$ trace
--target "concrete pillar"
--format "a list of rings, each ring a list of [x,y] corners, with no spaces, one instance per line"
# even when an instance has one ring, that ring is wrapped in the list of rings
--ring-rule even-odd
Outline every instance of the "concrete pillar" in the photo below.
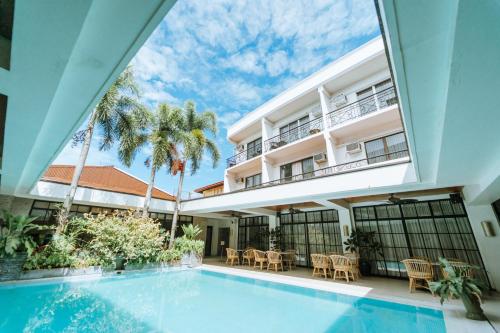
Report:
[[[465,202],[465,207],[469,218],[472,230],[474,235],[491,284],[494,289],[500,288],[500,268],[498,256],[500,252],[500,225],[491,205],[469,205]],[[481,221],[490,221],[492,225],[495,236],[491,237],[486,236],[481,225]]]
[[[278,219],[274,214],[273,216],[269,215],[268,214],[269,224],[269,229],[270,231],[274,229],[278,226]],[[271,241],[269,241],[269,248],[271,248]]]
[[[340,209],[338,209],[338,213],[340,226],[342,243],[344,252],[346,251],[344,243],[348,239],[351,232],[352,232],[353,228],[350,209],[344,208]]]
[[[320,98],[320,103],[322,111],[323,123],[324,131],[323,131],[326,147],[326,152],[328,160],[328,166],[332,166],[337,164],[335,156],[335,143],[330,134],[328,130],[329,126],[327,116],[330,111],[329,107],[330,95],[323,86],[318,87],[318,91]]]
[[[262,135],[262,146],[263,144],[262,151],[263,155],[261,159],[262,181],[262,183],[266,183],[270,181],[274,180],[272,176],[272,166],[271,161],[267,160],[265,154],[265,141],[272,137],[273,131],[273,126],[274,124],[267,119],[262,117],[261,121]]]

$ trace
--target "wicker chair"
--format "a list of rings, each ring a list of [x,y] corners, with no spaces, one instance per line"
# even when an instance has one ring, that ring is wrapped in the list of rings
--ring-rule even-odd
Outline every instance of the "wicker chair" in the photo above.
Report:
[[[252,262],[255,261],[254,249],[249,248],[244,251],[242,256],[243,260],[243,266],[247,260],[249,266],[251,266]]]
[[[354,282],[355,278],[354,274],[355,275],[354,271],[355,269],[351,261],[347,256],[341,255],[331,255],[330,258],[332,262],[334,272],[333,277],[335,281],[339,272],[340,278],[344,278],[348,282],[350,281],[350,277]]]
[[[312,275],[313,277],[317,275],[324,276],[325,280],[330,274],[331,276],[331,265],[329,257],[325,255],[321,254],[311,254],[311,258],[313,266],[313,271]]]
[[[234,265],[235,260],[239,266],[240,262],[240,259],[238,253],[235,249],[230,248],[226,248],[227,254],[226,265],[228,262],[231,266]]]
[[[283,257],[283,261],[291,271],[292,267],[296,267],[296,261],[295,263],[296,257],[296,250],[292,249],[290,249],[285,251],[286,254]]]
[[[450,265],[455,271],[458,275],[461,275],[465,277],[472,278],[473,276],[473,267],[469,264],[458,259],[447,258],[447,260]],[[441,272],[444,278],[448,278],[448,273],[442,268],[441,267]]]
[[[265,263],[267,266],[267,261],[266,252],[258,250],[253,250],[254,254],[254,268],[257,267],[257,263],[258,265],[259,263],[261,271],[263,268]]]
[[[414,292],[416,288],[424,288],[430,291],[429,284],[433,279],[433,269],[432,265],[428,260],[422,259],[406,259],[401,261],[405,266],[408,275],[409,281],[409,289],[410,293]],[[418,281],[422,281],[426,284],[419,284]]]
[[[356,253],[345,253],[344,256],[347,257],[350,261],[352,265],[352,272],[355,279],[359,279],[361,276],[359,265],[360,265],[360,258],[358,254]]]
[[[274,269],[277,273],[279,267],[283,272],[283,262],[281,254],[279,252],[271,251],[267,251],[267,257],[268,263],[267,270],[274,267]]]

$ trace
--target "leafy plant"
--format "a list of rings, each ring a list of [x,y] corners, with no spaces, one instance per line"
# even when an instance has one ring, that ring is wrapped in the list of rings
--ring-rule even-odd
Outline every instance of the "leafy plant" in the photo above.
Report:
[[[480,305],[480,297],[482,296],[482,292],[488,288],[479,280],[473,278],[468,274],[465,273],[474,267],[469,265],[455,269],[445,258],[439,258],[440,264],[445,273],[443,278],[439,281],[435,282],[430,282],[430,288],[432,292],[438,294],[440,297],[440,303],[443,304],[445,300],[455,297],[461,299],[466,309],[466,317],[475,320],[484,320],[486,319]]]
[[[281,230],[279,226],[274,227],[276,228],[268,229],[262,231],[264,237],[268,237],[269,239],[270,245],[270,249],[273,250],[278,250],[282,243],[281,242]]]
[[[17,252],[26,252],[30,256],[36,247],[36,244],[32,236],[32,232],[38,230],[47,229],[47,227],[36,225],[32,222],[38,217],[31,217],[24,215],[18,215],[16,216],[5,210],[2,210],[2,223],[0,223],[0,258],[9,257],[13,256]]]
[[[203,253],[204,249],[204,241],[200,240],[197,240],[189,239],[185,236],[184,236],[177,238],[174,243],[174,247],[173,249],[178,251],[182,254],[186,254],[193,253],[200,255]]]
[[[166,249],[161,251],[158,257],[158,258],[160,262],[169,263],[177,262],[181,259],[183,254],[180,250],[176,249]]]
[[[187,224],[189,225],[182,225],[181,227],[185,237],[190,240],[192,240],[196,239],[196,237],[202,233],[202,231],[200,227],[196,225],[196,226],[192,224]]]
[[[344,243],[347,251],[354,252],[358,252],[361,257],[369,259],[373,254],[377,255],[382,255],[382,247],[381,243],[376,240],[376,233],[372,231],[366,232],[359,230],[353,230],[350,235],[348,239]]]

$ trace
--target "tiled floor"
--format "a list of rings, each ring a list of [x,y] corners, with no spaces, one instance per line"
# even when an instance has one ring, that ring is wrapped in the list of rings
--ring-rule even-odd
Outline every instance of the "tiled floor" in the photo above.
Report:
[[[392,279],[377,277],[365,277],[349,284],[341,280],[334,281],[330,278],[312,277],[312,269],[298,268],[286,272],[261,271],[252,267],[240,265],[230,266],[226,264],[219,258],[204,258],[204,266],[209,269],[220,270],[225,272],[272,280],[278,282],[295,284],[342,293],[370,297],[409,304],[440,308],[439,298],[433,296],[427,291],[418,291],[414,293],[409,293],[407,280]],[[448,331],[461,332],[495,332],[487,323],[480,323],[464,319],[465,314],[461,300],[450,300],[444,307]],[[483,308],[489,320],[498,333],[500,330],[500,294],[493,293],[484,297]]]

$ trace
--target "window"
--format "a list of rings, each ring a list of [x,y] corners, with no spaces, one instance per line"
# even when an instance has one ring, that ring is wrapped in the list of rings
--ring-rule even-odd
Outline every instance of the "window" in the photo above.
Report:
[[[429,258],[433,262],[437,262],[439,257],[455,258],[481,268],[477,272],[478,277],[487,283],[488,279],[484,267],[463,203],[455,203],[448,199],[443,200],[421,201],[414,203],[357,207],[353,208],[356,229],[363,231],[374,231],[378,240],[382,245],[382,255],[377,258],[372,257],[372,274],[397,277],[406,277],[405,266],[399,261],[414,256],[423,256]]]
[[[259,138],[247,144],[247,159],[250,159],[261,154],[262,152],[262,138]]]
[[[267,216],[258,216],[254,217],[240,218],[238,222],[238,249],[244,249],[248,247],[252,247],[261,250],[269,250],[269,220]]]
[[[280,179],[284,182],[294,181],[304,179],[312,178],[314,175],[314,167],[313,158],[312,157],[284,165],[281,166],[280,171]]]
[[[262,182],[261,178],[261,174],[257,174],[252,176],[246,177],[245,182],[245,188],[249,188],[257,186],[261,184]]]
[[[369,164],[377,163],[385,161],[404,157],[408,156],[408,150],[406,141],[405,136],[403,132],[373,140],[365,142],[365,148],[368,161],[368,165]]]
[[[281,240],[283,249],[292,249],[296,250],[297,256],[297,265],[308,266],[312,264],[310,261],[310,254],[315,253],[320,253],[327,254],[331,252],[343,253],[341,234],[338,213],[336,210],[320,210],[300,213],[288,214],[282,214],[280,217]]]
[[[359,106],[360,116],[373,112],[391,105],[397,103],[394,89],[388,89],[393,86],[391,79],[387,79],[372,86],[368,88],[362,90],[356,93]]]
[[[309,114],[297,120],[293,121],[286,125],[280,128],[280,141],[284,141],[285,143],[289,143],[297,140],[308,135],[309,131],[309,126],[302,126],[309,122]]]

